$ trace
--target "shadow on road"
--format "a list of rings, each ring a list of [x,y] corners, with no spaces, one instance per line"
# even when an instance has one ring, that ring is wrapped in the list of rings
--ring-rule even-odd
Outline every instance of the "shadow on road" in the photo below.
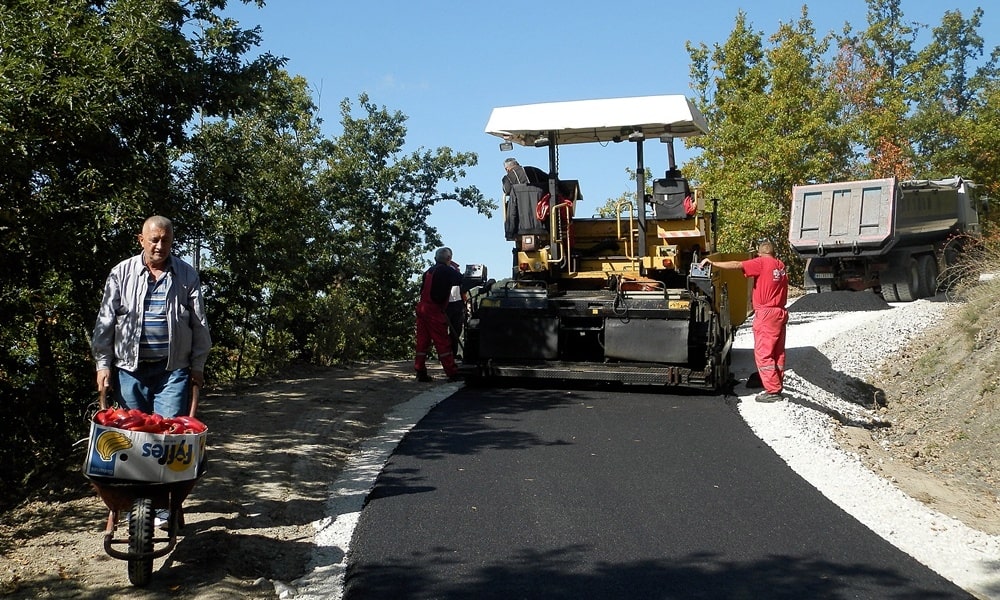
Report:
[[[546,552],[523,549],[508,562],[483,565],[477,572],[475,580],[441,581],[431,574],[442,571],[424,567],[422,561],[446,563],[458,560],[449,548],[431,548],[421,557],[408,564],[379,564],[348,570],[344,599],[419,598],[458,599],[466,598],[507,600],[513,598],[577,599],[581,598],[708,599],[754,598],[810,600],[841,599],[848,590],[869,589],[873,598],[961,598],[942,590],[922,589],[895,570],[875,568],[862,563],[840,563],[782,555],[759,561],[735,562],[707,552],[685,556],[617,564],[597,564],[585,569],[579,560],[589,549],[571,546]]]

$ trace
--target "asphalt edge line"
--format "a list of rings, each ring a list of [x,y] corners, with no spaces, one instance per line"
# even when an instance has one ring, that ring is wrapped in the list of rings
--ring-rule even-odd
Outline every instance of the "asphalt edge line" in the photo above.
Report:
[[[280,582],[273,582],[279,598],[338,600],[342,598],[344,590],[344,580],[351,540],[366,499],[373,487],[377,477],[403,437],[435,406],[461,388],[461,382],[437,386],[398,405],[390,412],[376,435],[363,441],[358,450],[349,459],[344,469],[329,489],[324,518],[313,523],[316,532],[312,556],[304,576],[292,582],[292,588]]]

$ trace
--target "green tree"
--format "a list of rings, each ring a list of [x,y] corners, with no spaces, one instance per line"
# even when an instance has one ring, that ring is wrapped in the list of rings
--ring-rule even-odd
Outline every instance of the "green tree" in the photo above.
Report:
[[[343,133],[335,139],[328,167],[321,177],[321,189],[329,208],[331,230],[337,235],[336,264],[339,280],[364,307],[354,325],[367,332],[366,340],[379,342],[357,350],[360,356],[398,357],[410,351],[413,331],[413,307],[417,296],[416,277],[425,267],[420,257],[441,243],[438,233],[427,221],[433,206],[439,202],[453,201],[487,216],[497,207],[475,187],[456,187],[448,192],[439,189],[443,182],[456,182],[466,176],[465,168],[478,164],[476,155],[440,147],[433,151],[421,148],[408,154],[403,153],[406,131],[404,114],[375,106],[365,93],[357,100],[363,115],[355,118],[351,102],[346,98],[341,104]]]
[[[928,45],[919,49],[916,43],[923,26],[905,20],[898,0],[868,0],[867,27],[857,31],[847,24],[841,34],[818,38],[805,8],[795,23],[782,23],[765,44],[764,34],[753,29],[740,11],[728,40],[712,47],[688,44],[696,102],[706,115],[712,133],[687,142],[703,151],[684,170],[712,196],[721,198],[720,217],[723,249],[741,249],[760,234],[780,242],[786,238],[791,186],[800,183],[894,176],[902,178],[962,175],[987,183],[996,179],[995,160],[996,133],[995,86],[998,49],[984,61],[980,9],[967,20],[957,11],[947,11]]]
[[[780,24],[778,31],[765,42],[763,33],[753,29],[742,12],[738,13],[732,32],[725,42],[710,49],[705,45],[688,45],[696,103],[706,116],[711,134],[689,139],[688,144],[701,150],[699,156],[683,169],[711,197],[720,198],[719,212],[722,250],[742,251],[764,235],[780,245],[787,236],[791,187],[797,183],[835,178],[847,171],[848,138],[836,119],[839,109],[837,95],[832,93],[822,58],[828,49],[829,39],[818,39],[805,7],[798,21]]]
[[[239,92],[250,87],[260,67],[276,62],[266,55],[252,62],[236,60],[258,37],[212,15],[226,2],[203,0],[17,0],[0,4],[0,193],[4,199],[0,215],[0,311],[3,315],[0,354],[0,417],[8,426],[0,447],[0,468],[5,482],[24,481],[64,455],[84,426],[83,407],[94,394],[93,364],[89,354],[89,337],[104,279],[112,264],[137,250],[135,236],[144,217],[159,212],[177,217],[188,214],[172,187],[171,149],[183,146],[192,113],[200,108],[210,114],[230,113],[248,100]],[[198,30],[201,38],[188,38],[188,32]],[[26,449],[33,453],[29,461],[22,454]]]
[[[990,193],[998,191],[996,162],[993,158],[999,128],[994,98],[1000,49],[995,47],[987,58],[980,33],[982,10],[977,8],[967,20],[960,11],[946,11],[939,25],[932,28],[930,42],[921,48],[916,45],[919,34],[927,26],[905,21],[900,0],[868,0],[868,27],[856,34],[848,25],[840,37],[834,72],[843,105],[842,121],[854,132],[858,160],[853,170],[856,177],[942,177],[960,175],[984,184]]]
[[[981,94],[973,100],[973,108],[964,116],[958,120],[957,127],[959,142],[954,150],[949,151],[947,155],[952,158],[952,164],[939,166],[940,171],[951,167],[951,174],[959,173],[983,185],[986,192],[994,198],[1000,198],[1000,82],[994,81],[987,85]],[[994,225],[1000,218],[1000,211],[995,203],[989,216]]]
[[[768,93],[766,127],[770,142],[767,151],[767,174],[762,178],[771,196],[784,200],[783,211],[787,213],[791,187],[798,183],[833,180],[848,175],[850,163],[850,131],[839,124],[840,100],[830,85],[830,70],[824,60],[830,48],[831,36],[819,38],[805,9],[796,23],[780,23],[777,32],[769,38],[771,43],[766,52],[770,83]]]
[[[835,79],[845,107],[842,120],[855,132],[855,146],[858,150],[858,160],[853,169],[857,178],[891,177],[911,178],[916,170],[915,155],[907,125],[908,103],[907,82],[920,75],[913,48],[919,29],[916,25],[905,22],[899,0],[868,0],[867,28],[857,34],[847,25],[839,39],[839,53],[835,60]]]
[[[979,32],[983,11],[977,8],[967,21],[958,10],[946,12],[940,25],[932,29],[932,41],[917,53],[916,62],[920,69],[920,76],[914,79],[909,91],[914,113],[908,122],[921,173],[927,176],[949,176],[958,174],[981,181],[992,181],[999,171],[973,172],[976,155],[970,152],[969,130],[997,125],[989,111],[982,110],[988,101],[989,90],[997,78],[997,49],[983,62],[984,42]]]
[[[201,123],[180,165],[192,203],[199,203],[206,230],[200,242],[207,252],[203,265],[211,310],[215,348],[210,359],[214,376],[225,379],[272,372],[303,356],[304,344],[296,325],[310,310],[311,303],[329,276],[328,226],[314,181],[330,144],[322,139],[306,80],[275,71],[261,91],[258,105],[230,119]]]
[[[763,233],[757,225],[763,222],[762,213],[769,212],[765,193],[756,186],[758,165],[750,152],[760,144],[766,143],[762,138],[764,114],[762,106],[768,82],[764,54],[762,33],[753,29],[741,10],[736,17],[732,31],[724,43],[712,46],[687,44],[692,61],[691,68],[692,87],[695,92],[695,103],[706,117],[710,131],[710,135],[686,139],[686,145],[700,149],[698,156],[682,168],[688,178],[701,187],[709,197],[720,198],[719,225],[725,236],[720,242],[721,248],[731,250],[746,248],[750,241]]]

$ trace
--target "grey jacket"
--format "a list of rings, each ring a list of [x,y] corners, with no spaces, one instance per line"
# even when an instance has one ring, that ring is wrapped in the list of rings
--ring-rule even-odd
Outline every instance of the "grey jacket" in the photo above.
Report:
[[[140,254],[121,262],[113,268],[107,280],[92,339],[92,350],[97,370],[108,369],[114,366],[132,372],[138,367],[139,345],[142,327],[143,303],[147,291],[148,271]],[[211,341],[198,272],[181,259],[171,256],[166,272],[166,294],[169,347],[167,371],[188,367],[195,371],[203,371],[211,345]]]

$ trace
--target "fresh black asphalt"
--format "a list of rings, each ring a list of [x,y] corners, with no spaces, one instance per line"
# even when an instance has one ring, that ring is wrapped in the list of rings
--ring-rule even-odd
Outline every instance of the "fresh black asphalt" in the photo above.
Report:
[[[616,599],[946,599],[972,597],[867,529],[794,473],[738,416],[733,398],[614,389],[465,388],[436,406],[401,442],[379,477],[357,524],[348,561],[344,598],[351,600],[396,599]]]

